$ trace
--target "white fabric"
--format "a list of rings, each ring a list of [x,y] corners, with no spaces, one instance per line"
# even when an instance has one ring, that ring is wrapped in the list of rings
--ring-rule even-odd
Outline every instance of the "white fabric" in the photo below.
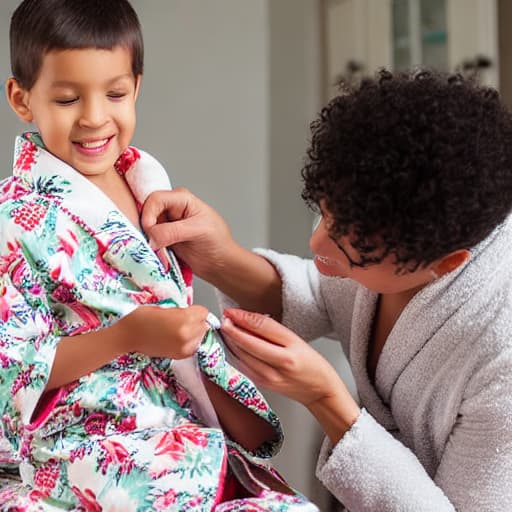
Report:
[[[375,387],[370,383],[366,368],[369,333],[378,295],[347,279],[330,278],[319,275],[311,261],[266,250],[257,250],[273,263],[283,279],[283,323],[308,340],[327,335],[340,341],[351,365],[363,410],[355,425],[334,448],[325,440],[318,463],[317,475],[325,485],[351,512],[422,511],[442,512],[499,511],[512,510],[512,217],[472,251],[472,259],[464,266],[430,284],[415,296],[402,313],[389,336],[377,366]]]

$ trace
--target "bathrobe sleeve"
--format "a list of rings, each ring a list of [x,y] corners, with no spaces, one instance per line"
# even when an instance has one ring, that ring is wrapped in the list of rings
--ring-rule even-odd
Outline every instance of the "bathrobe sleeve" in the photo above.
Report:
[[[57,345],[60,338],[54,317],[50,311],[45,293],[32,262],[27,261],[19,244],[13,243],[10,252],[2,257],[2,270],[0,274],[0,412],[6,434],[15,434],[19,427],[30,424],[36,407],[46,386],[52,367]]]
[[[353,282],[322,276],[317,270],[312,260],[304,259],[293,255],[283,254],[268,249],[256,249],[255,252],[268,260],[276,269],[282,280],[282,292],[283,314],[282,323],[304,339],[310,341],[323,336],[332,337],[335,330],[344,334],[342,342],[348,340],[356,288]],[[325,292],[340,294],[340,300],[336,315],[330,315],[324,297]],[[226,296],[219,293],[220,308],[237,306]],[[331,318],[336,318],[340,325],[333,326]]]
[[[512,503],[512,400],[511,352],[504,351],[477,372],[468,384],[464,399],[459,410],[458,419],[451,432],[440,460],[440,464],[433,479],[426,472],[412,451],[396,440],[365,411],[334,448],[326,439],[321,451],[317,468],[317,476],[332,493],[352,512],[382,512],[402,510],[412,510],[420,512],[472,512],[509,510]]]

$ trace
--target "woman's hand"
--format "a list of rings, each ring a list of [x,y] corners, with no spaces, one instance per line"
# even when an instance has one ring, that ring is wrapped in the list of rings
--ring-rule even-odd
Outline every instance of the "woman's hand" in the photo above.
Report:
[[[277,319],[281,315],[281,279],[274,267],[266,259],[247,250],[235,242],[226,223],[216,211],[185,189],[170,190],[153,192],[144,203],[141,220],[141,225],[148,236],[152,247],[157,250],[170,245],[179,258],[188,264],[196,275],[208,282],[245,308],[271,314]]]
[[[236,244],[224,219],[212,208],[184,188],[178,188],[173,190],[156,191],[149,195],[143,206],[141,224],[150,241],[151,246],[156,250],[166,247],[172,246],[174,252],[191,267],[194,273],[207,281],[209,276],[221,272],[226,265],[225,261]]]
[[[287,396],[307,406],[313,402],[336,393],[343,383],[334,368],[314,349],[290,330],[268,316],[237,309],[225,309],[222,325],[222,332],[228,347],[241,362],[236,364],[257,384]]]
[[[351,396],[342,380],[328,361],[297,335],[279,323],[267,316],[238,309],[225,309],[222,325],[222,332],[228,347],[239,361],[236,365],[258,385],[285,395],[307,407],[320,423],[326,433],[334,444],[338,441],[357,419],[361,410]]]

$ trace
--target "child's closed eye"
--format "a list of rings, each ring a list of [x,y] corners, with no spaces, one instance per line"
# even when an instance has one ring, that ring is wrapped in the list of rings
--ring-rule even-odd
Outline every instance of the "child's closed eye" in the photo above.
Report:
[[[127,93],[123,92],[112,92],[107,94],[108,97],[113,100],[120,100],[127,96]]]
[[[74,97],[72,98],[68,98],[56,99],[55,102],[58,105],[64,106],[73,104],[73,103],[77,102],[79,98],[78,97]]]

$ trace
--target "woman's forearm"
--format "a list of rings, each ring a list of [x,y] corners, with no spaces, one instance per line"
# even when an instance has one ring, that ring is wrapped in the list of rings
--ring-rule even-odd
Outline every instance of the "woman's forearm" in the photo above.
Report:
[[[268,314],[280,321],[282,313],[282,282],[280,276],[272,264],[263,257],[248,250],[234,243],[233,247],[223,264],[223,268],[210,273],[203,277],[223,293],[233,299],[243,309]]]

